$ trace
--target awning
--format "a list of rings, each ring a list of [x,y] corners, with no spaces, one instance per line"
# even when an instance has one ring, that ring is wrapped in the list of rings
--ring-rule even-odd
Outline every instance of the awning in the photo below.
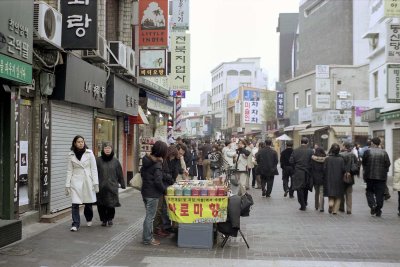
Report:
[[[305,129],[309,126],[311,125],[309,124],[300,124],[298,125],[294,125],[286,127],[284,129],[285,132],[290,131],[300,131]]]
[[[129,118],[129,122],[133,124],[149,124],[148,120],[141,106],[139,104],[138,109],[138,116],[130,116]]]
[[[351,136],[351,126],[331,126],[331,127],[334,131],[336,136]],[[363,127],[358,126],[354,127],[354,135],[357,136],[368,136],[369,134],[369,127]]]
[[[386,119],[387,120],[396,120],[400,119],[400,111],[399,109],[387,111],[383,109],[380,113],[380,119],[382,120]]]
[[[303,130],[299,132],[299,135],[314,135],[316,131],[322,130],[327,128],[327,126],[324,126],[320,127],[313,127]]]

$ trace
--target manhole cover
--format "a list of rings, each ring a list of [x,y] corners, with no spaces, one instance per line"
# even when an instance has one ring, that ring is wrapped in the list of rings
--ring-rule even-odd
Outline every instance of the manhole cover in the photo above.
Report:
[[[25,248],[21,247],[9,247],[11,248],[7,248],[0,250],[0,254],[12,256],[21,256],[26,255],[32,252],[32,249]]]

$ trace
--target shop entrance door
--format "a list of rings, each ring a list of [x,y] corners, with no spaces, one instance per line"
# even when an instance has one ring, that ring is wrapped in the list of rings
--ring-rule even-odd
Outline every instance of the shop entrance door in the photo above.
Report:
[[[31,147],[32,143],[31,137],[32,121],[31,117],[32,111],[31,102],[28,100],[21,101],[20,112],[19,135],[19,144],[20,148],[19,163],[19,178],[18,182],[19,194],[19,212],[21,213],[26,212],[29,208],[31,196],[31,190],[33,183],[32,176],[30,170],[32,159]]]
[[[111,119],[97,117],[96,119],[95,117],[95,126],[94,133],[95,131],[94,138],[95,138],[94,153],[96,157],[101,156],[101,154],[102,146],[103,142],[111,142],[113,145],[115,154],[117,154],[117,148],[115,147],[114,130],[114,125],[115,121]]]

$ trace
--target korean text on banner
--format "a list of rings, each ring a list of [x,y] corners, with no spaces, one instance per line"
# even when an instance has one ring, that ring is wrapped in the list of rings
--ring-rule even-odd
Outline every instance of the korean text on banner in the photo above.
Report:
[[[168,0],[139,0],[139,20],[140,24],[139,29],[139,46],[149,46],[168,47]]]
[[[171,33],[171,73],[169,79],[170,89],[172,90],[189,91],[190,87],[190,35],[182,31]]]
[[[168,208],[168,212],[169,218],[173,221],[180,223],[212,223],[225,222],[227,218],[228,197],[216,196],[203,196],[205,197],[198,196],[194,197],[186,196],[165,196]]]
[[[188,30],[189,28],[189,0],[173,0],[172,3],[172,15],[171,19],[172,27],[174,28],[178,28]]]

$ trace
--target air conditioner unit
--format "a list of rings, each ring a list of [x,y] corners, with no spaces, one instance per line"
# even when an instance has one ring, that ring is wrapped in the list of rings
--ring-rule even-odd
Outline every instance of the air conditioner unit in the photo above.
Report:
[[[135,52],[132,48],[128,47],[126,47],[126,58],[127,62],[126,66],[127,72],[124,74],[127,76],[135,77]]]
[[[82,58],[85,59],[90,62],[97,63],[108,63],[109,59],[108,51],[107,49],[108,47],[107,42],[105,38],[99,35],[98,34],[97,43],[97,50],[83,50],[83,54]]]
[[[110,41],[109,44],[110,53],[109,58],[109,62],[108,66],[119,69],[121,68],[126,69],[126,65],[127,61],[126,56],[126,45],[119,41]]]
[[[50,49],[61,49],[62,23],[62,14],[44,2],[34,2],[34,33],[33,35],[35,43],[43,46]]]
[[[42,95],[52,95],[53,90],[55,86],[55,75],[51,73],[45,72],[41,72],[40,75],[40,88]]]

